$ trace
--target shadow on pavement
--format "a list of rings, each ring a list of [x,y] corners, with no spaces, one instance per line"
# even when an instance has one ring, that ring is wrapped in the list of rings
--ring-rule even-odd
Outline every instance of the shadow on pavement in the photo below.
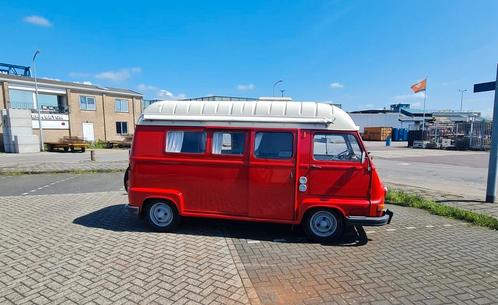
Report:
[[[214,219],[192,218],[183,218],[180,226],[174,234],[179,234],[209,236],[265,241],[270,241],[286,243],[310,243],[305,236],[300,226],[295,226],[280,224],[248,222]],[[120,232],[148,232],[153,233],[146,225],[142,218],[129,212],[124,205],[112,205],[104,208],[74,219],[73,223],[82,226]],[[333,243],[327,245],[332,246],[343,246],[347,247],[367,245],[368,239],[362,226],[346,226],[343,238]]]

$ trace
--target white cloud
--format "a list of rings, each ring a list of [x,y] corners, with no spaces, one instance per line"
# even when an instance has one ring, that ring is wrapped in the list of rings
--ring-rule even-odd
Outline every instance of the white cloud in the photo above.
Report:
[[[237,85],[237,89],[241,91],[248,91],[253,90],[255,89],[255,85],[251,83],[247,84],[239,84]]]
[[[397,103],[408,103],[410,104],[412,108],[416,108],[417,109],[422,107],[422,102],[426,94],[424,91],[412,94],[401,95],[395,96],[391,99]]]
[[[358,109],[364,110],[369,109],[371,109],[375,106],[372,104],[363,104],[365,105],[360,105],[359,104]]]
[[[158,90],[158,87],[150,85],[147,85],[142,83],[137,86],[139,90],[144,91],[153,91]]]
[[[147,93],[146,95],[155,99],[164,100],[179,100],[184,99],[186,98],[186,94],[182,93],[176,94],[170,91],[165,89],[161,89],[157,86],[141,83],[137,85],[137,87],[141,92]]]
[[[88,81],[83,81],[82,83],[86,85],[93,85],[92,82]]]
[[[134,68],[125,68],[113,71],[106,71],[99,73],[95,75],[95,78],[114,82],[118,82],[126,80],[130,78],[134,74],[142,72],[141,68],[137,67],[132,67]]]
[[[90,73],[78,72],[70,72],[69,75],[72,79],[73,78],[90,77],[91,75]]]
[[[57,78],[43,77],[41,78],[43,79],[57,81],[61,81],[61,80]]]
[[[334,82],[330,84],[330,88],[335,89],[340,89],[344,88],[344,85],[338,82]]]
[[[33,15],[31,16],[27,16],[23,18],[23,21],[37,26],[46,27],[51,27],[52,25],[52,24],[47,18],[40,16]]]
[[[408,103],[420,100],[424,98],[426,94],[423,90],[422,92],[420,92],[412,94],[401,95],[395,96],[393,98],[394,101],[400,103]]]
[[[186,94],[182,93],[180,93],[176,95],[174,94],[170,91],[164,89],[161,89],[157,92],[156,97],[157,99],[164,100],[177,100],[184,99],[186,98]]]

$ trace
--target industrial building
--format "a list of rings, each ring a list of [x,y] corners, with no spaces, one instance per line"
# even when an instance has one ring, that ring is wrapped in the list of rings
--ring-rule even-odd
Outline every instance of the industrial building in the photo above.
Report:
[[[24,68],[23,73],[16,75],[15,70],[0,69],[0,110],[9,108],[16,109],[27,109],[31,110],[33,134],[39,135],[38,116],[38,106],[40,108],[44,142],[55,142],[66,136],[75,136],[83,138],[88,141],[120,141],[127,135],[132,134],[136,123],[142,111],[143,94],[131,90],[99,86],[54,80],[42,79],[37,80],[39,96],[39,101],[37,106],[35,95],[35,79],[30,76],[29,67],[13,66],[13,68]],[[0,149],[3,148],[3,126],[0,126]],[[3,68],[9,65],[3,64]]]
[[[482,121],[481,114],[478,112],[438,111],[432,110],[426,110],[425,112],[421,109],[416,109],[410,108],[410,104],[392,104],[389,109],[353,111],[349,113],[352,118],[360,128],[360,132],[363,132],[365,127],[379,127],[406,128],[412,130],[416,130],[421,129],[422,123],[425,120],[426,125],[430,125],[431,123],[446,122],[450,121],[456,123],[475,121]]]

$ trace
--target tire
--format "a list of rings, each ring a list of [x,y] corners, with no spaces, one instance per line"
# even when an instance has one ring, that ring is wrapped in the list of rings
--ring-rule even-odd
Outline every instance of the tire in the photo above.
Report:
[[[67,147],[65,147],[63,148],[64,152],[68,152],[69,150],[69,148]]]
[[[341,237],[343,232],[343,227],[344,223],[342,215],[335,211],[327,209],[317,209],[307,213],[302,223],[303,229],[308,238],[315,242],[324,243],[329,243],[334,241]]]
[[[128,191],[128,187],[129,173],[130,167],[128,167],[125,172],[123,180],[124,187],[126,191],[127,193]]]
[[[84,147],[83,148],[82,146],[81,151],[83,154],[86,150],[86,148]]]
[[[172,232],[177,228],[180,223],[181,218],[175,206],[169,202],[163,201],[158,200],[150,203],[145,208],[144,213],[144,217],[147,224],[152,230],[159,232]]]

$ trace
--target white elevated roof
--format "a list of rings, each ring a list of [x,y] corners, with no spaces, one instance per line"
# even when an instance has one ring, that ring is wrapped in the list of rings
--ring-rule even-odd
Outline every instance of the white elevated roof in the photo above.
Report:
[[[138,123],[140,125],[198,126],[221,126],[244,127],[291,128],[322,129],[355,131],[359,129],[348,114],[338,107],[324,103],[288,101],[261,101],[161,101],[152,104],[145,109]]]

